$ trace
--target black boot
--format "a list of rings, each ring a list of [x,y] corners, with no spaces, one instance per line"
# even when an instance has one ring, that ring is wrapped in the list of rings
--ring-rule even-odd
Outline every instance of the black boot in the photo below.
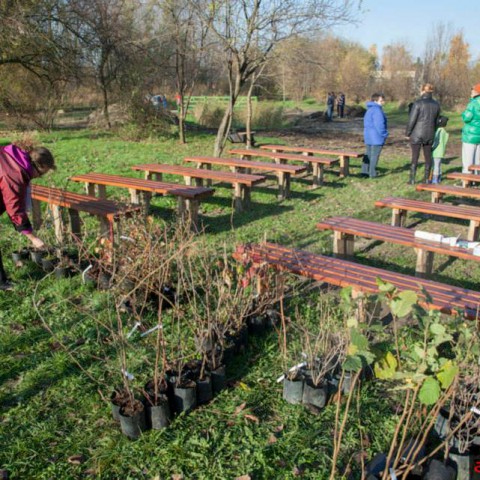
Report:
[[[411,165],[410,170],[410,175],[409,179],[408,184],[413,185],[415,184],[415,180],[417,167],[416,165]]]
[[[426,184],[430,184],[431,182],[430,176],[431,166],[427,165],[425,165],[424,182]]]

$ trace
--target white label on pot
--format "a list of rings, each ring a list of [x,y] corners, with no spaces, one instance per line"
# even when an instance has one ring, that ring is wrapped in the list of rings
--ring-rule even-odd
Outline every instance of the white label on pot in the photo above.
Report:
[[[149,334],[157,330],[157,329],[161,329],[164,327],[160,324],[158,324],[145,332],[141,334],[141,337],[144,337]]]
[[[129,339],[138,328],[141,324],[140,322],[136,322],[132,329],[131,330],[127,335],[126,338]]]
[[[285,379],[285,375],[283,373],[281,376],[277,378],[276,382],[279,383],[283,381]]]
[[[122,372],[129,381],[130,379],[130,381],[134,379],[134,375],[123,369],[121,370]]]
[[[392,468],[390,468],[389,471],[390,472],[391,480],[398,480],[396,474],[395,475],[395,470]]]
[[[471,412],[476,413],[474,414],[480,415],[480,409],[476,408],[477,407],[472,407],[471,410]]]
[[[86,273],[94,266],[91,264],[82,272],[82,280],[84,284],[85,282],[85,277]]]

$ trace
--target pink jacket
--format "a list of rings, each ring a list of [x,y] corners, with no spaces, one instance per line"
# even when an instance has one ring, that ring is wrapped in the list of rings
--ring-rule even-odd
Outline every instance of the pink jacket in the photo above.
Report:
[[[0,215],[6,211],[16,230],[24,234],[32,232],[32,227],[26,212],[26,200],[27,192],[33,173],[33,167],[28,153],[13,145],[0,148]]]

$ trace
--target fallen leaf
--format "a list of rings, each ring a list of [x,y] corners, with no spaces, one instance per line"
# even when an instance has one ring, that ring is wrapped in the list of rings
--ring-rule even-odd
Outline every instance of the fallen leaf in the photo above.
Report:
[[[245,391],[251,391],[251,388],[249,386],[242,382],[239,382],[239,386]]]
[[[246,406],[246,402],[242,403],[241,405],[237,406],[234,412],[235,415],[237,415],[242,411],[244,410]]]
[[[277,442],[277,438],[276,436],[272,434],[269,438],[267,443],[269,444],[273,444]]]
[[[235,478],[235,480],[251,480],[251,479],[250,475],[246,474],[247,475],[243,475]]]
[[[253,422],[257,424],[261,423],[260,422],[259,418],[254,415],[249,414],[245,414],[244,417],[244,418]]]
[[[183,480],[184,478],[183,474],[173,474],[171,478],[171,480]]]
[[[279,432],[278,433],[283,431],[284,429],[284,425],[280,425],[276,427],[275,428],[275,432]]]
[[[83,455],[79,454],[75,455],[73,455],[69,457],[68,458],[68,462],[75,465],[79,465],[85,462],[85,458]]]

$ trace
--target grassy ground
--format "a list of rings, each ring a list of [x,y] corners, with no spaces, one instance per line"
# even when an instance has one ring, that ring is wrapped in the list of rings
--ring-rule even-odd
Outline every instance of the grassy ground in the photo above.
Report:
[[[170,428],[161,432],[149,432],[136,442],[127,441],[111,418],[108,404],[101,400],[118,379],[118,361],[98,327],[98,320],[112,318],[111,297],[82,284],[78,277],[56,283],[29,264],[16,270],[7,256],[5,264],[18,286],[14,293],[0,293],[0,467],[9,472],[11,479],[92,478],[119,479],[162,478],[228,479],[249,474],[253,479],[328,478],[332,448],[335,406],[331,405],[316,416],[301,406],[293,406],[281,401],[281,387],[274,381],[284,367],[279,351],[276,332],[252,339],[247,350],[229,370],[230,386],[210,404],[176,420]],[[228,244],[229,248],[240,242],[268,240],[320,253],[331,253],[331,233],[315,231],[315,222],[330,215],[347,215],[388,223],[391,211],[374,209],[373,201],[388,195],[428,199],[406,184],[409,159],[400,126],[406,115],[390,110],[392,137],[381,158],[378,178],[370,181],[359,178],[359,161],[352,160],[352,176],[340,180],[335,172],[327,172],[325,186],[311,191],[309,177],[292,181],[292,198],[278,203],[274,180],[253,190],[251,210],[233,216],[230,186],[216,186],[215,196],[201,206],[206,239],[212,245]],[[132,175],[131,164],[153,162],[180,163],[186,154],[208,155],[212,153],[213,135],[190,133],[188,145],[179,145],[174,138],[166,138],[137,143],[122,140],[114,133],[86,130],[64,130],[41,136],[44,144],[54,152],[59,167],[57,173],[41,182],[78,191],[82,187],[67,180],[71,174],[93,171]],[[358,458],[365,452],[368,457],[385,448],[397,416],[381,388],[373,382],[363,389],[347,426],[341,457],[342,470],[349,465],[358,476]],[[415,261],[414,251],[397,246],[361,243],[358,261],[413,274]],[[279,141],[331,145],[363,151],[360,133],[341,135],[342,126],[333,132],[326,130],[307,138],[289,131],[258,138],[261,143]],[[480,269],[468,262],[437,256],[434,279],[478,289]],[[466,236],[467,224],[415,215],[408,217],[425,230]],[[452,115],[452,145],[444,172],[459,169],[459,120]],[[168,198],[153,198],[153,217],[173,221],[175,202]],[[2,216],[0,246],[8,253],[20,239]],[[148,364],[147,354],[136,359],[140,380],[145,377]],[[112,188],[110,196],[125,199],[125,192]],[[368,436],[368,445],[359,445],[359,430]],[[54,330],[55,339],[44,329],[44,321]],[[66,345],[71,355],[58,347],[58,341]],[[85,371],[81,371],[70,356],[74,356]],[[51,240],[51,230],[42,233]],[[314,294],[307,303],[317,301]]]

